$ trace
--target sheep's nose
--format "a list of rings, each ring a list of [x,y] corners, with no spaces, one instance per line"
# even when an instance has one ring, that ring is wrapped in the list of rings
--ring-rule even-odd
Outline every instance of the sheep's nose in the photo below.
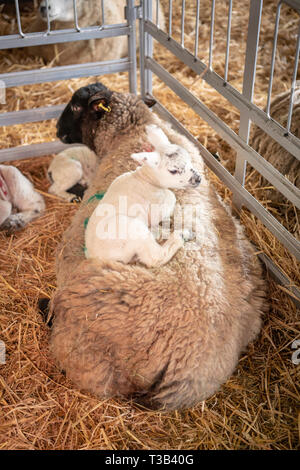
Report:
[[[69,143],[69,140],[67,135],[65,135],[61,137],[61,141],[66,144]]]
[[[192,186],[196,186],[195,187],[199,185],[201,181],[201,176],[199,174],[195,174],[190,178],[189,182]]]

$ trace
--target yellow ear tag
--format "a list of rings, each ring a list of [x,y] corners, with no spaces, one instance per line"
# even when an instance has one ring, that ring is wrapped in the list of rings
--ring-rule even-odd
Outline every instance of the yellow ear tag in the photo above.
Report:
[[[97,107],[98,109],[100,108],[107,112],[111,112],[111,110],[110,106],[106,107],[101,103],[99,103]]]

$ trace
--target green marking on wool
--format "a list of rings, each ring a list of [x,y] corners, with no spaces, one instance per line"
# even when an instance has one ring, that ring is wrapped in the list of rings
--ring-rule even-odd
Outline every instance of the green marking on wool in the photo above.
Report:
[[[96,193],[88,199],[87,203],[89,203],[96,199],[97,200],[102,200],[103,196],[104,198],[105,192],[98,192],[100,193]]]
[[[92,202],[94,200],[102,200],[105,194],[105,192],[98,192],[100,193],[96,193],[89,198],[87,202],[88,203]],[[89,217],[88,217],[84,219],[84,229],[86,230],[89,221]],[[87,254],[87,249],[85,245],[83,248],[83,250],[86,256]]]

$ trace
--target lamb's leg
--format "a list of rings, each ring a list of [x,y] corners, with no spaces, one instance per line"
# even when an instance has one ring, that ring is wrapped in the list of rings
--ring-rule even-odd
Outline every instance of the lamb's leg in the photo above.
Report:
[[[48,191],[49,193],[57,196],[69,202],[71,202],[77,199],[79,197],[74,193],[70,193],[66,190],[74,186],[78,181],[75,182],[69,186],[70,182],[70,180],[69,180],[66,188],[62,188],[59,184],[54,183],[49,187]]]
[[[157,243],[151,233],[146,240],[139,241],[138,247],[136,251],[136,254],[140,262],[144,264],[148,267],[156,267],[161,266],[167,263],[183,245],[184,243],[182,232],[173,232],[168,239],[162,246]]]
[[[2,229],[2,225],[9,216],[10,216],[12,208],[12,204],[8,201],[0,200],[0,230]]]
[[[74,159],[70,158],[65,160],[63,166],[59,163],[58,167],[55,163],[55,157],[53,161],[50,165],[48,171],[49,180],[53,183],[48,190],[48,192],[64,199],[70,202],[76,197],[76,195],[67,191],[78,183],[82,181],[83,175],[83,171],[82,166],[80,162]]]
[[[21,229],[29,222],[40,215],[45,207],[44,199],[34,188],[31,182],[16,168],[12,166],[3,166],[1,170],[12,197],[12,205],[20,211],[16,214],[11,214],[4,222],[1,227],[1,229],[11,231]]]

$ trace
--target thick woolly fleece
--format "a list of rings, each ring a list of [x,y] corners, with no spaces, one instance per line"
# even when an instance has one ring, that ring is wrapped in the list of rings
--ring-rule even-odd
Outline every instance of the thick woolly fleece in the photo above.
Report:
[[[251,146],[276,168],[279,172],[286,176],[296,187],[300,189],[300,161],[274,140],[261,129],[255,125],[250,142]],[[271,103],[270,112],[271,117],[283,126],[287,126],[287,120],[290,101],[290,90],[276,96]],[[296,86],[295,89],[291,128],[290,132],[300,139],[300,86]],[[275,203],[280,203],[284,201],[284,198],[279,191],[267,190],[265,192],[266,199],[270,199]],[[270,187],[270,183],[263,179],[262,184]]]
[[[214,394],[233,373],[241,352],[259,333],[261,326],[261,316],[268,306],[265,297],[266,287],[259,262],[239,223],[232,217],[206,178],[202,159],[196,147],[161,120],[133,95],[112,93],[111,112],[98,121],[82,118],[82,140],[101,157],[97,173],[63,239],[57,258],[57,272],[58,288],[51,302],[54,319],[51,341],[51,349],[59,364],[73,382],[81,389],[90,391],[102,398],[115,396],[130,397],[155,409],[176,409],[190,407]],[[160,125],[172,143],[182,145],[191,154],[193,163],[202,176],[202,182],[197,189],[175,192],[178,203],[198,206],[198,213],[191,216],[195,225],[197,215],[202,228],[197,250],[190,250],[188,242],[167,265],[154,269],[148,269],[136,264],[125,265],[117,262],[105,263],[85,259],[83,250],[84,240],[84,221],[95,209],[97,201],[86,202],[93,194],[105,191],[118,175],[136,168],[136,164],[130,157],[131,153],[141,151],[145,135],[145,125],[151,123]]]

